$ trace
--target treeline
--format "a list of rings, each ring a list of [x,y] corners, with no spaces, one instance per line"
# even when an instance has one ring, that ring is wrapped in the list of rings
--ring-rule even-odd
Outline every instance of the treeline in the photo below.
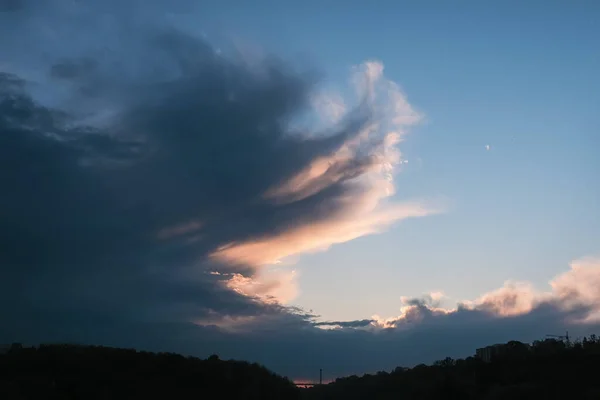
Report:
[[[474,399],[494,400],[501,399],[559,399],[563,400],[600,399],[600,340],[593,334],[591,337],[573,342],[552,339],[537,341],[530,345],[514,341],[494,348],[495,352],[491,359],[485,361],[476,357],[455,360],[450,358],[438,361],[431,365],[419,365],[411,369],[399,367],[390,373],[380,372],[374,375],[352,376],[338,379],[333,383],[305,390],[303,394],[306,399],[316,400],[321,399],[457,399],[465,400]]]
[[[330,384],[308,389],[297,389],[291,381],[275,374],[260,365],[236,361],[222,361],[215,355],[206,360],[169,353],[153,353],[106,347],[67,345],[42,345],[38,347],[25,348],[15,345],[6,353],[0,355],[0,399],[135,399],[139,398],[194,399],[228,398],[237,399],[414,399],[512,399],[600,399],[600,340],[594,335],[579,341],[543,340],[529,345],[514,341],[493,348],[490,359],[483,360],[476,357],[455,360],[448,357],[431,365],[422,365],[369,375],[340,378]]]
[[[299,397],[299,391],[290,380],[276,375],[260,365],[236,361],[222,361],[216,355],[205,360],[168,353],[154,353],[105,347],[66,345],[43,345],[26,349],[14,344],[11,349],[0,357],[0,399],[165,399],[205,399],[220,398],[243,399],[295,399]]]

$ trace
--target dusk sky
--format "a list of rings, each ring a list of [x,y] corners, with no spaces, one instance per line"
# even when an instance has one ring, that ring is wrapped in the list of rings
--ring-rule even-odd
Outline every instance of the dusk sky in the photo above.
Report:
[[[0,343],[72,342],[109,345],[256,361],[293,379],[314,379],[323,367],[326,379],[471,355],[477,347],[513,339],[530,341],[567,331],[575,337],[600,331],[600,24],[600,3],[593,1],[366,1],[0,0]]]

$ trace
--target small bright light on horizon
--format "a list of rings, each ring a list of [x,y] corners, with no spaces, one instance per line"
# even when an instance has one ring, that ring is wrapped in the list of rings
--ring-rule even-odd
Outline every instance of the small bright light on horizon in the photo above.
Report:
[[[486,146],[485,144],[485,148],[488,152],[489,151],[491,147],[488,143]]]

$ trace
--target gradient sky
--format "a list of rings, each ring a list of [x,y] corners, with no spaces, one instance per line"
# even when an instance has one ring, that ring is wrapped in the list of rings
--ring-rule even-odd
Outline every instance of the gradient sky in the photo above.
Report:
[[[284,1],[101,0],[20,0],[0,4],[0,193],[0,317],[8,328],[0,332],[0,342],[73,341],[249,359],[295,378],[308,378],[321,367],[332,377],[467,355],[477,346],[514,339],[528,341],[568,329],[575,335],[596,331],[600,324],[600,118],[599,5],[594,1],[380,1],[372,4],[358,1]]]
[[[401,85],[411,104],[426,115],[425,121],[410,134],[400,148],[409,162],[396,177],[398,198],[443,196],[450,204],[446,214],[403,222],[382,235],[362,238],[333,247],[327,252],[302,257],[296,265],[301,289],[295,303],[332,319],[370,318],[372,314],[394,315],[399,307],[400,295],[412,297],[439,290],[455,300],[472,299],[508,280],[527,280],[541,289],[573,259],[600,251],[600,159],[597,154],[600,137],[600,75],[600,54],[597,42],[600,31],[597,23],[600,7],[594,1],[553,1],[501,2],[381,1],[374,4],[335,1],[315,7],[309,3],[297,7],[288,2],[266,2],[264,7],[246,4],[210,6],[202,18],[216,32],[226,32],[293,58],[307,55],[325,70],[328,80],[344,90],[349,67],[370,58],[383,61],[387,77]]]

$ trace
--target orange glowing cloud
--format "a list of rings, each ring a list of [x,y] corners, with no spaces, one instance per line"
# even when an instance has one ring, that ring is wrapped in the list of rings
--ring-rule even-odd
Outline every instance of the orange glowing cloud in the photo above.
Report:
[[[570,270],[558,276],[550,282],[553,294],[565,308],[570,308],[578,306],[586,306],[592,310],[584,322],[596,322],[600,321],[600,258],[596,258],[588,257],[572,262]]]
[[[500,318],[527,314],[542,304],[551,304],[561,310],[569,311],[579,307],[584,307],[587,312],[583,319],[570,322],[577,323],[591,323],[600,321],[600,258],[583,258],[572,262],[569,270],[557,276],[549,282],[550,291],[537,291],[532,284],[525,282],[507,282],[501,287],[485,294],[474,300],[460,301],[461,307],[468,309],[485,311]],[[405,324],[417,323],[423,318],[422,307],[434,315],[450,314],[456,312],[458,308],[444,308],[437,306],[437,300],[445,296],[440,292],[435,292],[425,297],[428,301],[422,301],[418,304],[409,304],[409,299],[401,297],[403,305],[398,316],[386,318],[374,315],[369,329],[397,328]]]
[[[268,189],[263,197],[276,204],[287,204],[303,200],[335,185],[342,184],[349,189],[337,197],[328,206],[328,213],[319,219],[304,222],[300,220],[297,224],[278,234],[228,244],[211,253],[211,259],[227,264],[253,266],[258,271],[251,282],[239,277],[231,280],[228,285],[244,294],[257,295],[256,288],[270,288],[274,283],[272,277],[265,277],[262,268],[300,254],[326,250],[332,245],[349,241],[359,237],[380,232],[389,225],[405,218],[425,216],[442,211],[442,207],[436,207],[419,202],[393,203],[385,202],[395,191],[393,177],[397,165],[402,163],[401,154],[397,147],[407,129],[421,120],[421,115],[414,110],[396,84],[384,78],[382,63],[371,61],[357,67],[353,79],[362,102],[372,109],[374,117],[372,122],[350,137],[336,149],[329,154],[319,157],[285,181]],[[291,299],[293,281],[287,276],[279,276],[284,282],[276,295],[278,300]],[[335,120],[342,118],[345,111],[345,102],[335,96]],[[327,110],[318,110],[330,114],[330,104],[325,101]],[[325,108],[324,100],[314,104]]]
[[[551,303],[566,311],[582,306],[589,309],[589,315],[581,322],[600,321],[600,259],[594,258],[583,258],[572,262],[569,270],[557,276],[549,282],[551,290],[543,292],[535,290],[531,284],[507,282],[504,287],[483,296],[475,302],[476,307],[488,309],[501,316],[523,315],[529,312],[534,308],[542,303]]]
[[[524,314],[530,312],[541,301],[543,296],[539,293],[537,293],[531,284],[526,282],[506,282],[503,287],[483,295],[475,303],[478,308],[483,308],[500,316],[512,316]]]
[[[294,270],[290,270],[262,269],[254,277],[247,277],[240,274],[233,274],[231,278],[226,282],[226,286],[240,294],[259,299],[266,303],[287,303],[297,296],[298,291],[297,286],[297,272]]]
[[[436,211],[432,208],[428,208],[418,204],[401,204],[376,212],[353,215],[349,214],[323,221],[300,226],[278,235],[225,246],[212,254],[213,258],[221,262],[232,264],[242,264],[259,266],[273,264],[289,256],[298,254],[325,250],[334,244],[343,243],[362,236],[378,232],[383,227],[404,218],[428,215]]]

